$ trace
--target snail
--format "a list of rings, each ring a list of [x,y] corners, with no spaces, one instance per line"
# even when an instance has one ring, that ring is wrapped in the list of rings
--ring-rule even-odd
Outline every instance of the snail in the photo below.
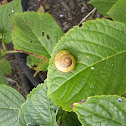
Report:
[[[64,50],[63,50],[59,52],[58,52],[55,57],[54,59],[54,63],[57,70],[61,72],[66,73],[71,72],[74,68],[76,64],[76,60],[75,59],[68,51]]]

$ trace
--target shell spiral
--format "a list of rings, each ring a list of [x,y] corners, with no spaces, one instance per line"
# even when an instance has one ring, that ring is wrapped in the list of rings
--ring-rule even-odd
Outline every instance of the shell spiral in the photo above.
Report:
[[[58,52],[55,57],[54,60],[54,64],[57,70],[61,72],[66,73],[70,72],[75,68],[76,62],[75,58],[67,51],[65,50],[61,50],[63,51]]]

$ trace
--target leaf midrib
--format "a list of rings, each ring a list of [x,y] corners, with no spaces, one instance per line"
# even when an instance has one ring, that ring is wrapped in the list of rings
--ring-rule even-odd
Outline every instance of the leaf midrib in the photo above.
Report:
[[[89,112],[95,114],[93,115],[97,115],[107,119],[112,120],[120,124],[121,124],[123,123],[119,122],[118,121],[111,118],[106,117],[97,113],[93,113],[92,111],[88,111],[90,110],[85,108],[84,109]],[[111,102],[111,103],[115,105],[119,108],[120,108],[120,110],[126,114],[124,111],[123,109],[122,111],[122,109],[119,105],[112,101]],[[102,104],[97,104],[100,105],[104,108],[106,109],[104,110],[109,112],[109,110],[105,108]],[[106,99],[104,100],[110,102],[109,100]],[[91,103],[94,104],[96,105],[96,103]],[[89,103],[90,103],[90,102],[89,101]]]
[[[42,46],[47,52],[49,55],[50,55],[49,51],[44,47],[46,46],[43,46],[43,44],[38,38],[35,33],[34,34],[33,28],[32,28],[27,24],[26,24],[31,30],[33,34]],[[40,18],[40,17],[39,16],[39,18]],[[40,20],[39,19],[39,21],[40,21]],[[40,23],[41,25],[41,22]]]
[[[65,81],[64,82],[64,83],[61,83],[60,87],[59,87],[54,91],[50,94],[47,95],[49,96],[58,90],[61,86],[75,76],[77,76],[77,74],[78,74],[86,69],[91,67],[92,66],[97,64],[98,63],[102,62],[104,60],[99,60],[99,61],[93,64],[88,66],[83,69],[82,69],[75,74],[73,72],[73,76],[72,76]],[[114,56],[121,54],[126,52],[126,50],[122,50],[124,51],[117,52],[116,54],[109,56],[103,59],[106,60],[107,60]],[[55,99],[57,99],[56,96]],[[72,71],[71,70],[71,72],[72,72]],[[54,79],[54,78],[53,77],[53,79]],[[47,80],[47,82],[48,82],[48,81]]]
[[[43,113],[43,110],[42,112],[38,106],[34,106],[34,101],[32,100],[33,94],[36,94],[32,92],[30,96],[29,95],[27,100],[21,107],[22,109],[22,106],[26,106],[24,108],[28,110],[26,111],[28,111],[30,116],[31,116],[34,121],[35,119],[32,114],[29,110],[30,109],[27,109],[29,103],[30,101],[34,109],[38,112]],[[49,108],[47,113],[49,114],[51,122],[50,121],[51,126],[53,125],[53,116],[51,114],[51,103],[49,98],[46,99],[48,104],[48,108]],[[40,95],[41,96],[45,96],[41,94],[40,94],[40,90],[38,90],[38,95],[37,96],[39,97],[39,93]],[[45,85],[39,85],[42,86],[40,87],[44,89],[45,87],[41,87],[43,86]],[[27,119],[24,118],[25,122],[27,122]],[[41,113],[40,115],[39,113],[39,117],[42,117]],[[46,91],[44,90],[47,95],[47,89]],[[22,113],[24,114],[23,111]],[[35,90],[34,89],[34,91],[35,91]],[[36,91],[37,91],[37,90],[36,89]],[[39,100],[40,100],[41,99],[39,99]],[[43,105],[42,104],[42,106],[43,106]],[[37,113],[36,112],[36,114],[37,114]],[[45,121],[46,121],[46,120],[45,119]],[[44,125],[44,124],[43,123],[43,125]],[[46,125],[46,124],[45,123],[45,125]]]
[[[20,102],[18,105],[17,102],[15,102],[12,98],[11,100],[9,96],[8,98],[8,95],[2,92],[2,90],[0,90],[1,95],[2,94],[10,100],[15,104],[18,106],[16,107],[20,107],[20,104],[19,106]],[[14,94],[16,98],[16,100],[20,101],[21,103],[21,101],[22,99],[17,97],[15,94]],[[10,94],[14,95],[13,94],[10,90],[8,90]],[[4,89],[5,91],[5,88]],[[7,89],[6,88],[6,90],[7,90]],[[1,99],[0,98],[0,100],[1,100]],[[21,100],[20,100],[20,99],[21,99]]]
[[[26,49],[28,51],[26,52],[31,52],[31,53],[35,52],[35,50],[29,50],[29,47],[25,47],[21,45],[17,42],[15,41],[16,44],[22,49]],[[36,52],[37,54],[41,56],[42,54],[43,53],[39,53],[41,52],[36,50]],[[14,32],[12,33],[15,34],[16,37],[19,38],[17,34]],[[20,41],[24,41],[24,42],[26,41],[22,40]],[[18,49],[18,48],[17,47],[17,49]],[[34,53],[34,54],[35,54],[36,53]],[[45,52],[45,54],[46,54],[46,53]],[[48,54],[48,53],[47,52],[47,54]]]
[[[19,112],[19,109],[18,108],[6,107],[0,107],[0,109],[5,109],[14,110],[18,110]]]
[[[91,113],[93,113],[94,116],[95,115],[100,116],[100,117],[108,119],[118,123],[122,125],[123,125],[123,124],[117,121],[112,119],[113,118],[108,118],[100,115],[96,113],[94,113],[93,112],[86,109],[85,110]]]
[[[118,41],[116,42],[119,42],[125,45],[126,43],[125,43],[119,39],[114,36],[111,35],[100,31],[96,31],[92,29],[92,30],[83,29],[85,30],[83,31],[95,32],[100,33],[104,35],[109,36],[110,38],[114,38],[114,39]],[[117,29],[116,28],[116,30],[117,30]],[[124,33],[124,32],[123,31],[123,33]],[[126,35],[126,34],[125,33],[125,35]]]

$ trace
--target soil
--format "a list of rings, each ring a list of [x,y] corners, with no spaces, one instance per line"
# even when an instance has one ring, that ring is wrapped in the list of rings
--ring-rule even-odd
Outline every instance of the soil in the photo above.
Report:
[[[43,6],[44,10],[52,15],[56,21],[60,26],[64,32],[65,33],[74,26],[79,24],[80,22],[93,8],[91,5],[87,5],[87,1],[89,0],[44,0],[29,0],[27,11],[37,11],[40,6]],[[12,71],[11,75],[6,75],[6,79],[9,81],[9,85],[17,90],[26,98],[26,97],[28,93],[27,93],[22,85],[22,83],[20,75],[22,74],[20,71],[20,69],[14,54],[9,54],[5,56],[9,61],[11,63]],[[87,19],[96,19],[94,18],[99,17],[102,15],[99,15],[96,11]],[[10,44],[6,46],[8,49],[12,49],[12,44]],[[43,74],[39,75],[43,78],[46,78],[46,74],[42,75]]]
[[[5,58],[10,62],[11,66],[11,74],[9,75],[5,75],[5,77],[9,83],[9,86],[15,89],[26,98],[27,94],[27,93],[22,85],[21,76],[20,76],[22,73],[20,71],[19,65],[16,59],[14,54],[8,54],[3,57]],[[6,45],[6,47],[8,50],[12,50],[13,46],[11,42],[10,44]]]
[[[45,10],[46,11],[47,11],[53,16],[56,21],[60,26],[64,32],[66,32],[74,26],[79,24],[79,22],[94,8],[90,5],[87,5],[87,1],[90,1],[88,0],[45,0],[45,3],[44,1],[43,3],[44,0],[29,0],[28,9],[28,11],[37,11],[37,9],[41,6],[43,6]]]

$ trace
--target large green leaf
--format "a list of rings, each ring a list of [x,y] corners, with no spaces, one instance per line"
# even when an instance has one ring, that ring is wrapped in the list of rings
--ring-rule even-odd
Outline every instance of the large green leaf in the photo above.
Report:
[[[8,81],[2,76],[6,73],[7,74],[9,74],[11,73],[11,66],[7,59],[4,59],[0,61],[0,84],[4,84],[8,85]]]
[[[96,97],[91,97],[86,100],[86,101],[79,103],[75,103],[73,104],[73,108],[76,113],[77,114],[80,121],[84,126],[99,126],[97,125],[104,126],[126,126],[126,98],[123,98],[119,96],[94,96]]]
[[[107,14],[111,16],[110,17],[114,20],[126,23],[126,0],[118,0],[118,3],[117,1],[109,11]]]
[[[20,125],[18,123],[18,115],[20,106],[25,102],[25,100],[22,95],[21,95],[14,89],[7,86],[1,85],[0,86],[0,126],[16,126]]]
[[[48,91],[48,95],[58,106],[62,106],[66,110],[71,110],[70,103],[78,102],[92,95],[101,94],[116,94],[120,95],[126,91],[126,35],[126,24],[118,22],[107,20],[102,20],[98,20],[85,22],[83,26],[81,27],[76,26],[68,32],[65,35],[59,42],[54,50],[51,57],[50,62],[48,69],[47,81]],[[69,73],[62,73],[56,70],[54,63],[54,58],[56,53],[64,49],[69,51],[76,59],[76,65],[74,69]]]
[[[42,14],[34,12],[27,12],[23,13],[19,13],[15,15],[14,24],[14,29],[12,35],[13,42],[14,46],[15,49],[19,50],[23,50],[28,52],[31,53],[49,58],[55,45],[61,37],[62,35],[63,37],[63,33],[62,31],[53,18],[47,13]]]
[[[13,25],[14,14],[18,12],[22,12],[21,1],[22,0],[13,0],[13,1],[7,4],[0,6],[0,33],[2,33],[2,42],[4,43],[8,43],[12,41],[11,36]]]
[[[87,3],[89,4],[93,4],[92,5],[97,8],[98,12],[104,15],[104,16],[108,16],[107,13],[111,8],[118,0],[91,0]]]
[[[34,125],[39,126],[57,126],[56,121],[56,114],[55,112],[57,108],[53,101],[48,98],[47,95],[47,88],[46,84],[41,84],[36,87],[38,88],[33,89],[31,93],[28,96],[28,98],[26,102],[22,105],[19,116],[20,120],[19,122],[21,126],[27,126],[25,125],[36,126]]]

